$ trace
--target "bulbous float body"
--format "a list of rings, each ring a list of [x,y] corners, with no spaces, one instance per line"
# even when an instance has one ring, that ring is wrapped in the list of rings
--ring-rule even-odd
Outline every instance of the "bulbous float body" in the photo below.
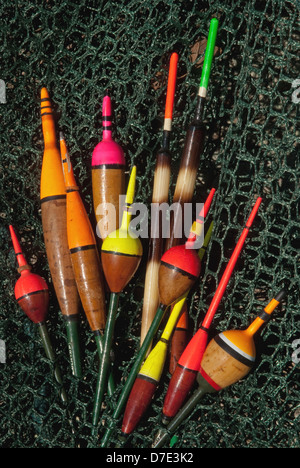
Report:
[[[104,274],[111,293],[120,293],[129,282],[135,273],[140,263],[143,252],[141,241],[133,232],[130,228],[130,220],[131,218],[130,207],[133,201],[133,197],[135,185],[136,171],[135,165],[132,170],[129,183],[126,197],[127,201],[123,212],[121,225],[120,229],[116,230],[111,233],[104,239],[101,250],[101,258]]]
[[[254,364],[256,357],[256,351],[253,337],[245,331],[235,330],[231,330],[218,334],[208,345],[204,353],[199,372],[210,385],[216,390],[221,390],[233,384],[248,374]]]
[[[141,260],[142,254],[142,245],[140,239],[130,230],[120,229],[105,239],[102,246],[101,255],[102,264],[105,275],[110,291],[117,293],[122,291],[136,272]]]
[[[170,305],[192,287],[200,274],[201,262],[197,254],[194,250],[185,248],[185,245],[181,245],[170,248],[162,257],[159,272],[159,294],[161,303],[165,305]]]
[[[21,276],[16,282],[14,291],[17,302],[32,322],[38,324],[44,322],[48,313],[49,295],[48,285],[44,279],[38,275],[31,273],[29,269],[21,270]]]

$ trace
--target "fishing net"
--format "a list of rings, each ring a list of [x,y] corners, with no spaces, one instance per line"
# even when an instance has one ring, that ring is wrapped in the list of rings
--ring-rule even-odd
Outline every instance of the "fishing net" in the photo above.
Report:
[[[71,375],[64,322],[54,293],[45,252],[41,220],[39,192],[43,147],[39,100],[41,86],[47,86],[53,101],[58,131],[63,130],[81,193],[93,224],[91,188],[91,154],[101,137],[101,101],[106,89],[110,89],[114,110],[115,138],[125,149],[128,173],[133,164],[137,164],[137,186],[136,201],[150,205],[156,152],[161,143],[169,58],[173,51],[180,53],[171,143],[172,157],[171,202],[186,131],[193,115],[210,19],[219,17],[219,29],[205,112],[207,134],[204,151],[199,167],[194,202],[203,202],[212,186],[217,192],[211,212],[214,222],[213,237],[204,260],[200,277],[188,298],[191,336],[198,329],[253,204],[259,194],[264,199],[214,320],[211,335],[229,328],[245,328],[281,287],[287,288],[288,296],[256,340],[258,355],[256,366],[246,378],[222,392],[206,396],[177,431],[175,447],[187,448],[299,448],[299,359],[300,355],[299,294],[299,121],[300,117],[299,0],[177,1],[123,0],[119,1],[21,0],[14,2],[3,0],[0,5],[1,39],[1,96],[0,241],[1,245],[0,344],[0,447],[5,448],[97,448],[134,360],[139,341],[147,240],[143,238],[144,258],[138,271],[121,296],[114,338],[114,370],[116,390],[112,398],[106,395],[97,436],[92,435],[91,415],[98,368],[97,349],[83,313],[79,324],[84,376],[79,380]],[[42,347],[36,326],[28,320],[14,300],[14,285],[17,279],[16,260],[8,229],[9,223],[14,225],[27,259],[35,272],[47,279],[51,295],[47,325],[69,398],[67,405],[60,401],[51,366]],[[167,365],[151,406],[128,442],[128,447],[149,448],[155,435],[170,377]],[[113,446],[118,440],[119,422],[111,440]]]

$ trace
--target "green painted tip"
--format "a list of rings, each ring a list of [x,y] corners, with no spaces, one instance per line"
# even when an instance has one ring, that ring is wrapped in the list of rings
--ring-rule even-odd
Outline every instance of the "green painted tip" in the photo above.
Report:
[[[217,34],[218,28],[218,21],[215,17],[211,21],[205,54],[202,72],[200,83],[199,91],[199,95],[205,97],[210,75],[212,63],[214,51]]]

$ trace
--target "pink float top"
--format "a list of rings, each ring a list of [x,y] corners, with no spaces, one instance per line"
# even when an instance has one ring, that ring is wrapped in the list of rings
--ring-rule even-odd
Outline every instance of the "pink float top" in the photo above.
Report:
[[[103,99],[102,108],[102,124],[103,134],[102,139],[96,146],[93,152],[92,157],[92,167],[105,165],[114,166],[125,166],[125,159],[123,150],[120,145],[113,140],[112,136],[111,105],[111,101],[110,96],[106,95]]]

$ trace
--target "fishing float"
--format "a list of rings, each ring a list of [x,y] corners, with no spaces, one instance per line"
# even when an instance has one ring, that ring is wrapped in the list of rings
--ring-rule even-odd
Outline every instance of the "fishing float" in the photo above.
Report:
[[[37,325],[42,343],[47,357],[54,366],[54,376],[61,389],[60,395],[63,402],[67,402],[68,398],[63,386],[60,369],[57,364],[51,341],[48,332],[46,321],[49,303],[49,289],[46,281],[39,275],[31,272],[31,266],[27,263],[12,224],[9,228],[12,241],[18,264],[18,272],[20,276],[15,285],[14,292],[16,300],[23,311],[32,322]]]
[[[177,179],[173,199],[173,203],[177,205],[177,209],[173,210],[170,215],[170,235],[166,243],[166,250],[179,243],[182,238],[178,230],[178,226],[182,226],[181,217],[182,219],[182,206],[186,203],[191,202],[194,192],[197,173],[200,157],[203,151],[205,134],[205,127],[203,123],[203,115],[211,69],[218,28],[218,20],[213,18],[210,23],[209,31],[198,93],[195,113],[187,131]]]
[[[188,416],[206,394],[213,393],[224,389],[232,385],[240,380],[250,372],[256,360],[256,349],[254,340],[254,336],[262,326],[270,320],[272,313],[275,309],[282,301],[286,294],[285,290],[281,290],[267,305],[246,330],[229,330],[216,335],[209,343],[203,355],[200,368],[197,374],[197,379],[198,387],[183,407],[166,427],[161,429],[157,434],[152,445],[153,448],[161,447]]]
[[[60,148],[66,192],[67,233],[68,245],[78,291],[81,301],[83,309],[97,345],[99,360],[102,357],[103,337],[106,319],[106,306],[104,282],[96,240],[93,230],[76,182],[69,154],[63,134],[60,131]],[[114,390],[114,385],[111,376],[111,394]]]
[[[132,215],[131,209],[134,199],[136,179],[136,166],[133,166],[130,176],[126,196],[121,225],[119,229],[111,233],[104,239],[101,249],[101,259],[104,273],[110,292],[110,298],[104,335],[103,350],[97,381],[96,394],[93,412],[93,427],[97,425],[101,408],[102,401],[106,390],[107,376],[110,360],[110,353],[112,345],[116,316],[118,308],[120,294],[130,281],[138,268],[143,254],[143,250],[141,241],[131,228],[130,223]]]
[[[138,374],[129,396],[124,415],[122,426],[122,435],[121,440],[125,440],[133,431],[146,411],[159,384],[165,364],[168,349],[171,336],[185,304],[189,291],[187,291],[180,300],[175,303],[166,325],[160,338],[152,350],[142,366]],[[198,255],[201,263],[210,239],[213,227],[213,223],[211,223],[204,240],[203,246],[199,250]]]
[[[91,164],[92,170],[92,188],[94,212],[97,223],[97,230],[102,241],[113,231],[119,228],[120,198],[125,192],[125,161],[124,152],[121,146],[113,139],[112,132],[112,105],[110,96],[106,94],[103,99],[102,104],[102,139],[96,146],[93,151]]]
[[[196,248],[197,241],[203,231],[203,222],[213,200],[215,189],[213,188],[210,192],[204,205],[197,219],[193,224],[187,240],[183,245],[174,247],[165,252],[162,257],[159,272],[159,292],[160,302],[157,311],[143,342],[138,352],[134,362],[115,407],[113,415],[113,419],[108,422],[108,426],[101,442],[101,447],[106,447],[113,431],[113,420],[117,420],[120,416],[129,396],[132,387],[154,336],[157,332],[158,328],[167,308],[174,302],[180,299],[193,285],[197,279],[200,273],[201,261],[198,255],[192,247]],[[172,293],[167,292],[171,284]]]
[[[175,51],[170,57],[168,81],[163,128],[162,145],[156,156],[156,164],[154,174],[152,200],[152,204],[154,204],[159,208],[162,203],[168,203],[168,198],[171,168],[171,164],[170,141],[172,125],[174,101],[177,75],[178,55]],[[143,303],[141,329],[140,345],[142,345],[144,339],[154,318],[159,303],[158,280],[158,273],[160,261],[164,247],[164,241],[161,230],[161,219],[153,220],[154,226],[160,226],[160,232],[152,233],[152,228],[150,235],[148,255],[145,278]]]
[[[195,380],[200,367],[202,357],[207,344],[209,330],[213,319],[231,276],[236,263],[261,203],[262,198],[258,197],[253,207],[249,217],[223,274],[212,301],[201,325],[186,347],[179,360],[170,381],[165,398],[162,413],[162,424],[168,424],[169,420],[174,417],[182,405]]]
[[[44,149],[41,174],[40,189],[41,216],[46,253],[54,288],[61,312],[65,322],[72,372],[74,376],[80,378],[82,374],[78,330],[80,302],[71,261],[67,238],[66,205],[66,193],[59,149],[57,142],[52,106],[48,90],[44,86],[41,90],[41,114]]]
[[[191,203],[195,188],[198,166],[204,147],[206,130],[203,120],[204,114],[204,110],[211,71],[218,28],[218,20],[214,17],[210,23],[208,36],[200,82],[198,90],[197,100],[195,113],[187,131],[173,198],[174,209],[170,214],[170,236],[166,243],[166,250],[180,243],[182,238],[180,228],[183,224],[184,203]],[[173,361],[177,362],[182,352],[188,341],[188,328],[182,328],[180,335],[176,333],[173,335],[171,348],[169,372],[172,374],[174,370]],[[187,325],[189,320],[186,309],[182,316],[181,321]]]

